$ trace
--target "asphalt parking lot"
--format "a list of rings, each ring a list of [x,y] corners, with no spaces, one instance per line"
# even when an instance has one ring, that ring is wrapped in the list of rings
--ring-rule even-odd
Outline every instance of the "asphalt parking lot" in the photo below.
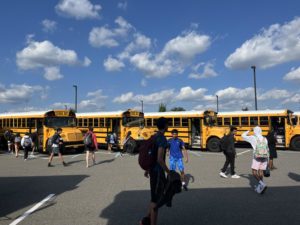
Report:
[[[150,197],[149,182],[143,175],[137,161],[137,156],[124,155],[122,158],[104,151],[99,151],[96,155],[97,164],[89,168],[85,168],[85,154],[72,154],[63,156],[70,166],[64,167],[56,157],[53,162],[54,167],[47,168],[47,155],[40,154],[35,158],[25,161],[21,157],[17,158],[10,154],[0,153],[0,224],[54,225],[133,225],[138,224],[139,219],[145,215]],[[264,195],[259,195],[251,188],[253,181],[250,175],[250,164],[252,155],[249,148],[238,149],[238,156],[236,160],[236,172],[241,175],[241,179],[219,178],[219,170],[224,162],[224,156],[220,153],[212,153],[196,151],[189,152],[190,160],[186,167],[186,172],[189,182],[189,191],[181,193],[175,196],[172,208],[163,207],[159,212],[159,225],[194,225],[198,224],[221,225],[249,224],[254,225],[300,224],[300,152],[284,151],[279,151],[275,164],[278,169],[271,172],[271,178],[265,178],[268,188]],[[27,213],[30,209],[33,213]]]

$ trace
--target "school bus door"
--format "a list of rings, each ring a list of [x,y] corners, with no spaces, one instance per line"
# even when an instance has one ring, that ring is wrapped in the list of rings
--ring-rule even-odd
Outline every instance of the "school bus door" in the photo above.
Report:
[[[200,148],[201,146],[201,139],[200,122],[200,118],[190,118],[189,121],[189,143],[192,148]]]

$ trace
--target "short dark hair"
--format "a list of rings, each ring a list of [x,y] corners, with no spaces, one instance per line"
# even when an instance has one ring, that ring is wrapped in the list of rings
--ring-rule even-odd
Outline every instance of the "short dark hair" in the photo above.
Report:
[[[93,131],[93,127],[90,126],[88,129],[90,130],[88,131]]]
[[[157,121],[157,128],[160,130],[165,129],[167,127],[168,123],[167,119],[163,117],[160,117]]]
[[[230,130],[232,132],[237,130],[237,128],[233,126],[232,126],[231,125]]]
[[[174,129],[170,132],[173,134],[178,134],[178,130],[176,129]]]
[[[57,132],[62,131],[62,128],[57,128],[56,130]]]

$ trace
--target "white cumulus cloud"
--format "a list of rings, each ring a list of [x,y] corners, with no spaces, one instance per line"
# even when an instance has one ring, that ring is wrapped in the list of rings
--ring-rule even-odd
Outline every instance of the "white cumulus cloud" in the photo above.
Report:
[[[42,22],[43,30],[44,32],[48,32],[51,33],[55,31],[57,27],[57,23],[54,21],[46,19],[45,18]]]
[[[60,72],[60,68],[58,67],[52,66],[54,67],[46,67],[44,68],[45,72],[44,76],[45,78],[46,79],[50,81],[62,79],[64,77]]]
[[[119,2],[117,5],[118,8],[123,10],[126,11],[127,7],[127,2],[125,1],[121,1],[123,2]]]
[[[60,0],[60,2],[56,5],[55,9],[58,14],[67,17],[74,18],[78,20],[99,18],[100,16],[99,14],[101,9],[102,9],[101,5],[97,4],[93,5],[89,0]]]
[[[129,31],[133,28],[131,24],[127,22],[124,18],[120,17],[118,17],[115,21],[115,22],[118,26],[114,29],[110,29],[107,25],[100,27],[95,27],[90,31],[89,36],[89,42],[91,46],[96,47],[115,47],[119,45],[118,39],[122,37],[126,37],[127,36]]]
[[[285,75],[283,79],[289,81],[300,81],[300,67],[296,68],[298,69],[292,68],[292,70],[290,72]]]
[[[199,63],[192,69],[194,70],[191,74],[190,72],[189,78],[196,79],[202,79],[214,77],[218,76],[217,72],[214,69],[214,64],[210,63]],[[203,72],[201,73],[198,72],[199,67],[200,67],[203,66]]]
[[[225,62],[225,66],[232,69],[241,69],[250,68],[253,64],[260,68],[267,68],[275,66],[283,63],[300,59],[300,18],[296,18],[289,22],[282,25],[278,24],[273,24],[267,29],[262,29],[261,33],[256,35],[250,39],[245,42],[238,48],[227,58]]]
[[[104,60],[103,64],[107,72],[108,71],[119,71],[125,66],[123,62],[117,59],[113,58],[110,55],[108,58]]]
[[[12,84],[8,87],[0,83],[0,103],[20,104],[28,102],[34,98],[45,99],[46,97],[46,89],[41,86],[38,85],[32,86],[25,84]]]

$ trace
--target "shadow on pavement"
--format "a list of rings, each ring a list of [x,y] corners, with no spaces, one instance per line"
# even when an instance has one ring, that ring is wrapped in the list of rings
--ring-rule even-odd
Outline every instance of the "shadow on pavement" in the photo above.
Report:
[[[52,193],[56,195],[56,196],[64,192],[76,189],[78,184],[89,176],[83,175],[67,175],[65,176],[51,176],[29,177],[0,177],[0,221],[10,217],[6,216],[11,213],[24,208],[30,206],[39,202]]]
[[[159,210],[159,220],[158,224],[163,225],[171,224],[174,225],[197,225],[201,224],[214,225],[279,225],[286,224],[293,225],[300,224],[300,187],[296,186],[292,187],[270,187],[264,195],[259,195],[250,188],[220,188],[198,189],[191,189],[187,192],[183,192],[175,196],[173,202],[173,208],[168,208],[164,207]],[[119,193],[115,198],[113,203],[106,208],[100,213],[100,217],[108,220],[107,225],[137,225],[139,220],[145,215],[150,197],[150,191],[124,191]]]
[[[114,161],[115,159],[114,157],[113,159],[103,160],[96,163],[96,165],[105,164],[106,163],[110,163]]]
[[[291,179],[296,181],[299,182],[300,182],[300,175],[292,172],[289,172],[288,175]]]

